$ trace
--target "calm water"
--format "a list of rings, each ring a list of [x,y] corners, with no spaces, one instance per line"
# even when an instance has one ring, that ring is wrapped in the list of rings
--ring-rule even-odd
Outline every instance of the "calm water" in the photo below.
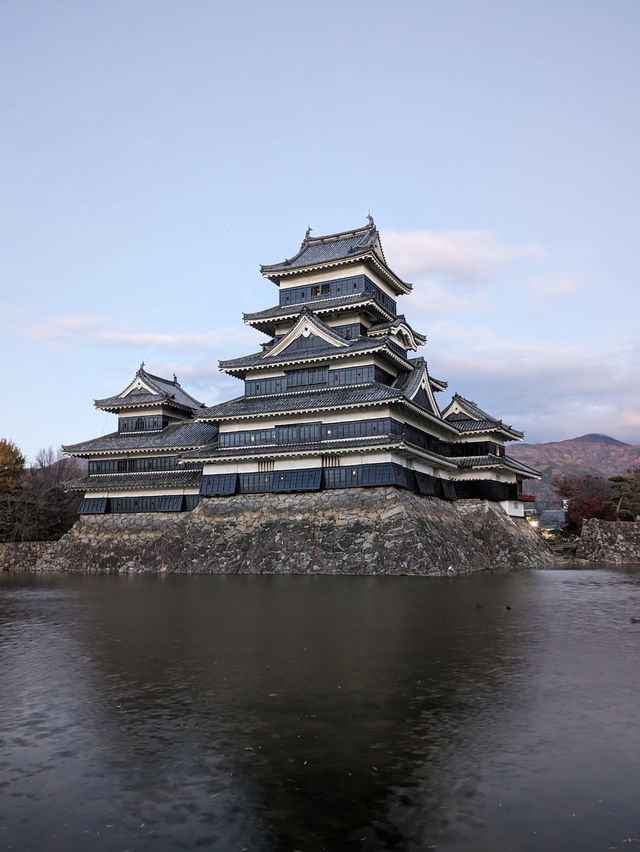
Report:
[[[555,571],[467,578],[229,577],[0,577],[0,847],[4,850],[341,850],[631,850],[640,848],[640,628],[640,567],[625,570]]]

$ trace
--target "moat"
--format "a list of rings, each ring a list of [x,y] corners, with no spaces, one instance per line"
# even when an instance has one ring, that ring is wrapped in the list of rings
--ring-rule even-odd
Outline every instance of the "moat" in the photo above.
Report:
[[[0,847],[9,850],[172,850],[200,848],[222,850],[409,849],[478,850],[640,849],[637,664],[640,630],[640,565],[618,569],[551,571],[449,578],[293,576],[128,576],[0,575]]]

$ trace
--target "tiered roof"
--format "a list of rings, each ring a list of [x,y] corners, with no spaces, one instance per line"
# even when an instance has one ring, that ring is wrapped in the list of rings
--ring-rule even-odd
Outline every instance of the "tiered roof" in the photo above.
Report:
[[[254,396],[242,396],[203,410],[199,416],[200,420],[217,421],[262,417],[269,414],[293,414],[299,411],[304,413],[354,408],[364,408],[377,405],[397,403],[417,409],[419,413],[436,421],[452,434],[457,434],[456,424],[441,419],[435,400],[422,386],[429,378],[424,359],[418,358],[411,361],[409,379],[399,377],[390,385],[375,382],[356,384],[343,387],[283,391],[279,393]],[[419,394],[420,390],[425,391],[426,400]]]
[[[119,394],[104,399],[94,400],[96,408],[113,413],[128,409],[144,408],[153,405],[165,405],[176,409],[182,412],[191,414],[204,407],[204,405],[182,389],[175,375],[171,381],[145,371],[142,363],[133,381]]]
[[[508,425],[484,411],[474,402],[463,397],[456,393],[449,404],[442,413],[443,418],[453,424],[459,431],[464,433],[477,432],[499,431],[509,440],[518,440],[523,437],[523,433]]]
[[[365,310],[380,321],[393,321],[395,315],[369,294],[359,292],[352,294],[324,299],[320,298],[314,299],[310,307],[318,317],[325,315],[356,310]],[[244,322],[249,325],[267,334],[275,334],[276,324],[294,319],[300,314],[299,305],[288,304],[275,306],[262,311],[243,314]]]
[[[172,424],[159,431],[129,432],[113,432],[97,438],[71,445],[63,446],[63,451],[70,456],[87,457],[94,455],[119,454],[126,452],[143,452],[154,453],[173,450],[181,452],[213,441],[217,435],[218,429],[214,424],[200,421],[189,421]]]
[[[372,218],[369,214],[367,225],[361,228],[315,238],[310,236],[312,229],[308,229],[298,252],[294,257],[275,264],[261,266],[261,273],[277,284],[285,277],[305,271],[312,271],[362,262],[366,260],[372,263],[378,272],[392,287],[397,294],[411,292],[412,285],[401,280],[387,265],[382,248],[378,231]]]
[[[148,490],[197,488],[201,480],[201,466],[195,469],[149,472],[88,475],[80,479],[65,484],[65,489],[81,491],[108,491],[113,493],[120,489],[141,489]]]

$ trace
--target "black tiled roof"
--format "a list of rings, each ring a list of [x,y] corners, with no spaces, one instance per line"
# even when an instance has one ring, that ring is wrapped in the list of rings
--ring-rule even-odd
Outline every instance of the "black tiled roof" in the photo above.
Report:
[[[63,451],[71,455],[81,455],[102,452],[114,452],[134,450],[162,450],[174,448],[189,448],[209,443],[217,436],[217,428],[214,424],[197,421],[186,421],[188,422],[171,425],[162,430],[155,432],[124,433],[116,432],[72,445],[63,446]]]
[[[306,307],[310,309],[315,313],[335,310],[341,308],[359,307],[367,305],[372,307],[379,313],[390,316],[390,312],[385,309],[369,294],[357,293],[328,299],[315,299],[305,302],[287,305],[279,305],[257,312],[243,314],[244,321],[249,324],[257,324],[271,320],[298,316],[302,309]]]
[[[274,356],[269,356],[268,352],[263,351],[238,358],[220,362],[220,368],[229,372],[257,367],[277,366],[290,363],[303,361],[307,359],[324,359],[332,357],[380,350],[391,352],[399,357],[398,352],[389,345],[386,339],[361,337],[350,341],[344,341],[347,345],[337,347],[337,346],[329,344],[315,348],[299,349],[292,352],[285,350]]]
[[[480,421],[490,421],[498,424],[500,421],[481,409],[474,401],[465,398],[456,393],[452,399],[452,403],[457,402],[463,409],[471,417]]]
[[[461,457],[457,457],[457,463],[459,468],[495,467],[506,467],[514,471],[539,477],[540,472],[508,456],[498,456],[488,454],[483,456]]]
[[[369,252],[374,249],[379,234],[371,218],[369,224],[363,228],[314,238],[310,236],[310,229],[306,234],[299,251],[293,258],[274,264],[261,266],[262,274],[271,274],[282,271],[330,262],[342,259],[348,259]]]
[[[338,388],[327,388],[299,393],[286,392],[279,394],[247,397],[243,396],[204,410],[199,417],[214,420],[253,417],[259,417],[270,414],[274,415],[302,411],[311,411],[389,402],[395,402],[416,405],[431,419],[454,431],[455,425],[441,419],[415,401],[408,399],[402,389],[374,382]]]
[[[413,286],[398,278],[387,266],[382,249],[378,231],[372,218],[368,216],[368,225],[358,229],[317,237],[311,237],[309,228],[299,250],[295,256],[280,263],[260,266],[262,274],[277,282],[281,277],[289,272],[309,267],[328,265],[335,262],[355,260],[365,256],[373,257],[379,268],[397,288],[399,292],[409,292]]]
[[[243,396],[204,410],[198,417],[214,420],[246,416],[258,416],[273,413],[319,409],[387,401],[404,398],[401,390],[377,383],[368,383],[349,387],[322,389],[322,390],[249,397]]]
[[[409,374],[407,379],[403,381],[402,388],[405,395],[409,398],[415,394],[419,387],[422,379],[425,362],[423,358],[417,358],[412,361],[413,368]]]
[[[446,419],[462,432],[500,430],[518,438],[523,437],[523,433],[495,418],[483,410],[474,402],[463,397],[458,394],[455,394],[443,413]],[[448,410],[456,401],[462,410],[459,414],[447,415]]]
[[[199,487],[202,472],[199,468],[195,470],[185,470],[113,474],[89,475],[65,484],[65,488],[69,490],[80,490],[95,491],[131,489],[156,489],[179,488],[190,488]]]
[[[352,449],[358,451],[364,448],[394,445],[404,442],[402,436],[395,434],[386,434],[369,437],[334,440],[325,440],[318,442],[262,445],[262,444],[240,447],[216,448],[206,453],[196,450],[189,452],[188,457],[214,459],[264,455],[281,457],[302,452],[307,453],[332,453],[342,449]]]
[[[418,345],[423,345],[426,341],[426,336],[414,330],[410,325],[403,314],[401,314],[396,316],[392,321],[377,323],[369,328],[369,334],[380,334],[399,327],[399,326],[404,325],[411,331]]]
[[[446,421],[455,426],[460,432],[496,430],[496,429],[501,427],[500,421],[491,420],[453,419],[449,419]]]
[[[118,395],[103,399],[95,400],[95,406],[101,409],[114,411],[145,405],[165,403],[194,411],[204,407],[202,403],[183,390],[175,377],[171,380],[156,376],[145,371],[142,366],[136,373],[136,377],[140,378],[153,392],[141,388],[139,393],[135,390],[125,396]]]

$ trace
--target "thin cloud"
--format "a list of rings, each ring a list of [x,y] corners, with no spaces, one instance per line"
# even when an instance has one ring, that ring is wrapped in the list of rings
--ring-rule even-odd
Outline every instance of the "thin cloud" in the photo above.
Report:
[[[84,339],[92,336],[102,322],[95,316],[69,316],[55,318],[45,325],[32,326],[25,331],[26,336],[35,339],[57,344],[76,342],[79,338]]]
[[[637,443],[640,424],[640,405],[635,405],[634,400],[640,399],[640,373],[632,368],[635,345],[622,343],[615,347],[597,349],[589,345],[521,343],[499,338],[486,329],[470,331],[452,323],[439,325],[432,336],[438,361],[432,365],[437,375],[449,380],[451,390],[472,398],[484,409],[525,431],[532,440],[557,440],[593,431],[609,434]]]
[[[486,311],[489,304],[487,299],[477,293],[455,293],[446,289],[436,282],[432,281],[421,282],[419,287],[415,289],[411,296],[411,313],[426,319],[436,315],[456,314],[469,311],[480,312]]]
[[[543,249],[535,243],[512,245],[504,243],[493,233],[486,231],[435,231],[424,230],[403,233],[396,231],[389,231],[382,234],[385,252],[391,266],[403,277],[413,279],[440,277],[457,284],[469,285],[487,282],[495,278],[514,261],[523,260],[541,261],[545,256]]]
[[[135,332],[105,327],[105,320],[90,316],[56,317],[45,325],[32,326],[23,332],[28,337],[58,346],[78,344],[87,345],[109,345],[141,348],[142,347],[188,350],[224,350],[240,342],[244,343],[255,337],[255,333],[246,328],[221,328],[199,333]]]
[[[550,304],[569,298],[574,298],[581,288],[576,280],[567,275],[533,276],[527,289],[528,298],[526,304],[527,310],[540,311],[547,310]]]

